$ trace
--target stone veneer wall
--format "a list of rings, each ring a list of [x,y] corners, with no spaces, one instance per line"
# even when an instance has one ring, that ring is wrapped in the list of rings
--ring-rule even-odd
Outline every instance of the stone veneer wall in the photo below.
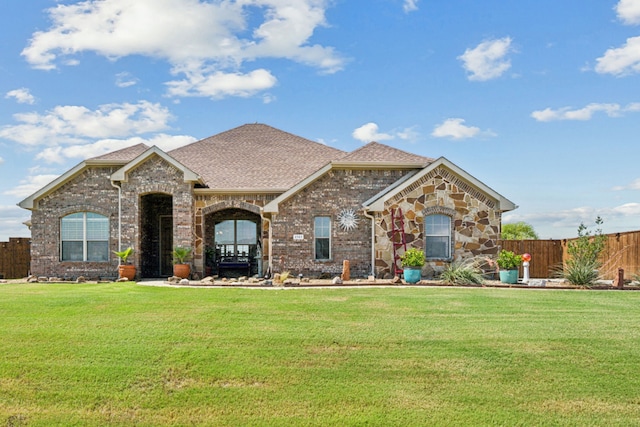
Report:
[[[371,274],[371,219],[364,216],[361,204],[409,172],[404,170],[339,170],[333,169],[310,185],[279,205],[279,213],[272,217],[272,249],[274,273],[288,271],[294,275],[317,276],[321,274],[339,275],[342,271],[344,260],[350,260],[351,277],[365,277]],[[331,260],[314,260],[314,220],[315,216],[327,216],[331,218]],[[357,228],[350,230],[343,230],[338,223],[338,215],[344,209],[354,209],[359,220]],[[292,240],[295,234],[303,236],[303,240]]]
[[[76,278],[81,275],[90,278],[117,276],[118,258],[112,254],[109,262],[60,262],[60,219],[64,216],[75,212],[88,211],[100,214],[109,218],[110,230],[110,254],[117,249],[118,217],[118,191],[111,186],[109,178],[117,169],[112,167],[92,167],[86,169],[61,187],[39,200],[31,216],[32,225],[31,230],[32,237],[31,252],[31,274],[38,276],[69,278]]]
[[[445,167],[439,167],[427,174],[416,182],[410,185],[386,203],[384,211],[376,214],[376,274],[380,276],[392,272],[393,254],[391,215],[391,208],[401,208],[405,219],[405,235],[408,247],[415,247],[425,250],[424,227],[424,216],[434,213],[442,213],[452,216],[453,226],[453,259],[458,259],[476,256],[493,256],[499,251],[498,242],[501,220],[501,213],[496,207],[496,201],[469,184]],[[423,274],[429,276],[441,272],[451,260],[428,261]]]
[[[141,219],[140,214],[140,206],[141,196],[154,193],[159,193],[171,195],[173,199],[173,246],[194,247],[195,239],[193,184],[184,182],[184,173],[158,156],[154,156],[129,172],[126,181],[121,183],[122,191],[122,248],[131,246],[137,249],[141,247],[140,236]],[[133,261],[140,274],[140,257],[145,255],[138,250],[134,255]]]

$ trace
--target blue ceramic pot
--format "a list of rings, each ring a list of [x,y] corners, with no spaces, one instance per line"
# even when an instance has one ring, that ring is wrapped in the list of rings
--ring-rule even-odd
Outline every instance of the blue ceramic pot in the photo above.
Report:
[[[516,284],[518,280],[518,271],[517,269],[515,270],[500,270],[499,273],[500,277],[500,281],[503,283],[510,284]]]
[[[413,284],[417,283],[421,278],[421,272],[422,268],[420,267],[404,267],[403,271],[404,279],[407,282]]]

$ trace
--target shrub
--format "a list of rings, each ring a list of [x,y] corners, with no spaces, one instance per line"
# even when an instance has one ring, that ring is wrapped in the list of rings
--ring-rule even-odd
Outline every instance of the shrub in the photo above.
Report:
[[[173,256],[175,265],[176,264],[185,264],[187,259],[191,256],[192,249],[188,247],[175,247],[173,251]]]
[[[130,247],[122,251],[113,251],[115,255],[119,257],[122,263],[123,264],[127,264],[128,258],[132,255],[134,251],[132,247]]]
[[[522,256],[518,255],[511,251],[505,250],[501,250],[496,261],[496,263],[500,269],[505,270],[513,270],[518,268],[522,262]]]
[[[457,285],[474,284],[481,284],[484,282],[483,275],[483,271],[480,266],[480,262],[475,258],[468,258],[466,259],[454,261],[445,268],[440,277],[441,281],[447,284]]]
[[[409,248],[401,257],[401,262],[403,267],[420,267],[424,266],[425,262],[425,258],[424,251],[416,248]]]
[[[593,286],[600,276],[598,269],[600,265],[598,262],[588,261],[572,262],[570,259],[565,266],[561,276],[575,286],[582,286],[586,287]]]
[[[582,222],[578,228],[578,238],[569,242],[567,248],[568,258],[562,271],[562,277],[574,285],[587,287],[593,286],[600,276],[598,271],[602,266],[600,259],[600,255],[605,246],[606,236],[602,234],[602,230],[598,227],[593,234],[592,234]],[[598,215],[595,221],[595,225],[599,226],[604,222]]]

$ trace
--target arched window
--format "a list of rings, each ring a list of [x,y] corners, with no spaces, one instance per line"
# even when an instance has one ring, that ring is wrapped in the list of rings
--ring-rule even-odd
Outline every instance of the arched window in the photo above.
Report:
[[[61,261],[83,261],[106,262],[109,260],[109,221],[107,217],[96,213],[88,212],[77,212],[66,216],[61,219]]]
[[[426,245],[425,252],[426,258],[437,259],[447,259],[451,258],[452,237],[452,231],[451,216],[440,214],[433,214],[425,217],[425,235]]]

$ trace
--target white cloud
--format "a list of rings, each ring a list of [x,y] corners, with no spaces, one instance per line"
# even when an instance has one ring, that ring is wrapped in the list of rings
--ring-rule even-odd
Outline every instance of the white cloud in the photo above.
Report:
[[[4,163],[4,160],[1,156],[0,159],[0,165]]]
[[[15,196],[21,198],[25,198],[39,190],[43,187],[51,182],[60,175],[44,174],[40,175],[29,176],[19,182],[19,183],[15,188],[8,190],[3,193],[4,195]]]
[[[115,83],[117,87],[124,88],[132,86],[138,84],[139,80],[127,72],[121,72],[116,75],[116,81]]]
[[[627,187],[634,190],[640,190],[640,178],[639,178],[635,180]]]
[[[354,130],[352,134],[353,138],[364,143],[368,143],[374,141],[378,142],[386,140],[391,140],[398,139],[411,142],[415,142],[421,137],[417,126],[414,126],[401,129],[395,129],[387,133],[379,132],[379,127],[376,123],[370,122]]]
[[[626,185],[622,186],[616,186],[612,188],[612,191],[633,190],[640,190],[640,178],[638,178]]]
[[[640,203],[632,202],[612,207],[598,208],[586,206],[557,211],[528,213],[524,214],[514,211],[503,214],[503,223],[511,223],[523,221],[533,225],[535,230],[544,229],[544,233],[539,233],[541,238],[566,238],[575,237],[579,224],[583,223],[589,227],[593,227],[595,218],[599,216],[604,220],[603,231],[607,233],[625,231],[637,229],[637,218],[640,214]]]
[[[364,143],[368,143],[374,141],[379,142],[385,140],[391,140],[395,138],[395,136],[391,134],[384,133],[378,132],[379,128],[376,123],[370,122],[354,130],[352,134],[353,138],[360,141]]]
[[[612,48],[607,50],[603,56],[597,59],[597,64],[594,71],[603,74],[611,74],[617,76],[624,76],[636,73],[640,73],[640,36],[628,38],[626,44],[619,48]]]
[[[409,141],[413,142],[419,139],[420,135],[420,134],[417,130],[417,126],[413,126],[396,132],[397,137],[400,139]]]
[[[127,103],[102,105],[95,111],[82,106],[58,106],[45,114],[33,113],[14,114],[14,119],[22,124],[0,128],[0,137],[30,146],[46,145],[53,146],[60,144],[82,144],[87,139],[124,137],[134,134],[141,134],[160,131],[168,128],[168,122],[172,117],[168,110],[159,104],[146,101],[141,101],[136,104]]]
[[[309,43],[316,28],[326,26],[325,11],[329,2],[325,0],[232,0],[215,2],[196,0],[100,0],[87,0],[76,4],[60,5],[48,10],[52,25],[50,29],[34,33],[29,44],[22,53],[33,68],[52,69],[69,58],[77,63],[78,53],[90,51],[114,60],[128,55],[141,55],[163,59],[171,63],[173,74],[185,74],[186,79],[168,83],[174,96],[193,96],[220,97],[226,95],[245,96],[275,84],[275,78],[266,70],[240,71],[245,64],[258,58],[281,58],[309,65],[327,74],[341,70],[345,61],[332,48]],[[228,76],[244,76],[229,85]],[[224,92],[230,86],[230,92]]]
[[[635,25],[640,24],[640,0],[620,0],[618,4],[615,7],[618,17],[623,23],[630,25]]]
[[[404,12],[408,13],[409,12],[418,10],[418,8],[417,4],[419,0],[405,0],[403,6],[403,8]]]
[[[480,128],[472,126],[468,126],[464,124],[465,120],[461,118],[449,118],[442,123],[436,126],[431,134],[432,136],[441,138],[442,137],[456,139],[462,139],[471,138],[483,134]],[[488,131],[483,133],[490,136],[494,135],[492,132]]]
[[[469,73],[468,79],[472,81],[485,81],[499,77],[511,67],[511,63],[507,56],[512,50],[511,44],[513,40],[509,37],[503,37],[505,38],[484,41],[474,48],[465,50],[464,54],[458,57],[463,63],[464,69]]]
[[[49,147],[37,154],[36,159],[42,160],[48,163],[63,163],[70,159],[77,159],[82,160],[102,155],[110,152],[129,147],[142,143],[150,146],[155,145],[165,151],[169,151],[196,141],[195,137],[183,135],[176,135],[159,134],[148,139],[136,137],[125,139],[104,139],[89,144]]]
[[[169,88],[168,95],[185,97],[192,96],[203,96],[215,99],[220,99],[227,96],[250,97],[261,91],[268,89],[274,86],[277,80],[269,71],[262,69],[258,69],[247,74],[215,72],[211,74],[196,73],[186,72],[187,80],[175,81],[166,83]]]
[[[566,107],[555,110],[548,108],[541,110],[534,111],[530,116],[539,121],[544,122],[566,120],[579,120],[583,121],[590,120],[596,112],[603,112],[610,117],[617,117],[626,112],[636,112],[640,111],[640,105],[636,102],[623,107],[618,104],[612,103],[592,103],[580,109],[571,109],[571,107]]]
[[[266,93],[262,95],[263,103],[265,104],[269,104],[276,101],[277,99],[278,98],[274,95],[269,93]]]
[[[10,90],[5,96],[6,99],[13,98],[19,103],[26,104],[35,104],[35,97],[30,93],[29,89],[25,88],[19,88],[21,89]]]
[[[636,217],[640,215],[640,203],[632,202],[615,207],[611,209],[611,213],[616,216],[632,217]]]
[[[0,205],[0,241],[8,241],[9,238],[24,237],[30,237],[30,231],[23,223],[29,219],[29,212],[14,205]]]

